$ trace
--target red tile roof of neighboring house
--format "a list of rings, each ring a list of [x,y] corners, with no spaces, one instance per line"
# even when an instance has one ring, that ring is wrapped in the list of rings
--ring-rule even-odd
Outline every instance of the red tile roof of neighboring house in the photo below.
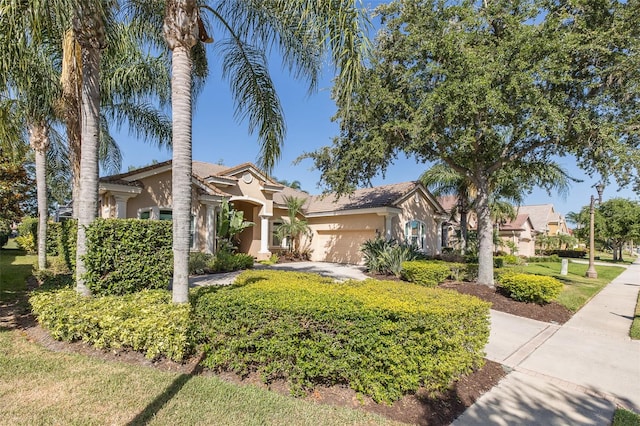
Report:
[[[525,230],[525,224],[529,219],[530,215],[526,213],[522,213],[517,215],[517,216],[514,220],[510,220],[505,223],[500,225],[500,230]]]

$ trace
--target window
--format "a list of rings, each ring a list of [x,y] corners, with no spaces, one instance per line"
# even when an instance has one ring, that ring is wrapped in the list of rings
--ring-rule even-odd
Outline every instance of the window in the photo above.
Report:
[[[405,228],[405,236],[407,243],[412,245],[416,247],[420,250],[425,250],[425,230],[425,226],[423,222],[416,220],[411,220],[406,223]]]
[[[159,220],[172,220],[172,210],[165,209],[163,210],[159,210]]]
[[[283,247],[284,245],[284,241],[280,239],[280,238],[277,231],[278,227],[283,223],[281,222],[273,222],[272,224],[272,228],[271,243],[272,247]]]
[[[149,220],[151,217],[151,211],[149,210],[145,210],[147,211],[141,211],[139,214],[139,218],[145,220]]]

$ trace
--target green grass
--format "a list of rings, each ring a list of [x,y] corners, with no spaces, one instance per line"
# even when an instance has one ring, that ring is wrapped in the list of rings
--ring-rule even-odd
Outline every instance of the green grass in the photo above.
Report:
[[[37,260],[36,255],[26,255],[25,252],[17,249],[6,249],[0,249],[0,300],[5,302],[19,299],[26,289],[26,278],[31,275],[34,265]]]
[[[561,267],[561,262],[548,262],[544,263],[533,263],[523,267],[523,272],[542,275],[552,276],[563,282],[564,289],[556,301],[573,312],[577,311],[605,286],[625,270],[624,268],[616,266],[603,266],[597,265],[598,278],[594,279],[586,278],[585,275],[588,268],[587,264],[569,263],[568,268],[568,274],[565,276],[560,275]]]
[[[31,271],[36,256],[26,256],[22,251],[2,249],[0,253],[0,284],[5,302],[0,304],[0,424],[22,425],[43,424],[66,424],[99,425],[107,424],[158,425],[189,424],[268,425],[380,425],[397,424],[376,415],[353,409],[319,404],[278,394],[252,385],[238,385],[226,382],[214,376],[189,375],[162,371],[153,368],[108,361],[73,353],[52,352],[31,341],[24,332],[3,326],[2,318],[3,310],[16,301],[24,303],[26,287],[24,281]]]
[[[226,382],[214,376],[197,376],[159,371],[153,368],[106,361],[71,353],[52,352],[28,341],[19,331],[0,331],[0,416],[2,424],[81,424],[85,425],[110,424],[140,424],[163,425],[178,424],[279,425],[395,424],[390,421],[365,412],[314,403],[278,394],[250,385],[241,386]]]
[[[594,256],[598,258],[597,261],[604,262],[610,262],[614,264],[630,264],[635,261],[636,257],[628,252],[623,253],[623,261],[613,261],[613,253],[609,252],[595,251]]]
[[[631,411],[619,408],[615,412],[613,421],[611,426],[640,426],[640,414],[635,413]]]
[[[640,294],[639,292],[635,310],[634,318],[630,330],[630,338],[636,340],[640,340]]]

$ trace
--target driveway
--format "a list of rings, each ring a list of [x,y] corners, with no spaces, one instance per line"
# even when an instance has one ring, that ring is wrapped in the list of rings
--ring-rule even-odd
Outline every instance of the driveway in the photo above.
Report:
[[[272,265],[266,265],[256,264],[254,269],[270,269],[292,271],[315,273],[332,278],[339,281],[343,281],[351,279],[358,280],[363,280],[369,278],[364,272],[365,268],[363,266],[321,262],[315,262],[305,261],[301,262],[280,263]],[[191,287],[199,286],[220,285],[230,285],[242,271],[236,271],[227,273],[193,276],[189,278],[189,283]]]

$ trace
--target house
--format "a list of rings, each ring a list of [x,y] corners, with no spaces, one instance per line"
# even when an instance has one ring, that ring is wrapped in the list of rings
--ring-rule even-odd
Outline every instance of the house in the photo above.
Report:
[[[306,199],[301,213],[311,229],[311,234],[303,243],[310,252],[311,260],[344,263],[361,263],[362,257],[359,249],[363,242],[377,236],[410,242],[426,253],[433,255],[440,253],[442,237],[441,230],[447,216],[441,205],[419,182],[407,182],[357,190],[353,194],[337,197],[333,194],[323,195],[312,195],[286,187],[272,180],[252,163],[246,163],[231,167],[194,161],[192,175],[192,250],[213,253],[215,245],[216,213],[223,199],[230,201],[235,209],[244,212],[244,218],[256,224],[240,234],[239,250],[260,259],[267,259],[272,253],[284,250],[283,243],[276,237],[275,228],[287,218],[286,195]],[[99,186],[100,217],[109,218],[172,219],[171,190],[172,162],[167,161],[125,173],[101,178]]]
[[[506,221],[506,222],[499,225],[498,231],[498,235],[501,240],[505,242],[510,242],[512,247],[517,249],[517,255],[530,257],[535,255],[535,233],[534,226],[528,213],[519,213],[515,219]]]
[[[518,207],[518,214],[528,214],[537,233],[549,236],[566,235],[570,234],[567,226],[565,218],[560,214],[555,211],[553,204],[542,204],[540,205],[526,205]]]

